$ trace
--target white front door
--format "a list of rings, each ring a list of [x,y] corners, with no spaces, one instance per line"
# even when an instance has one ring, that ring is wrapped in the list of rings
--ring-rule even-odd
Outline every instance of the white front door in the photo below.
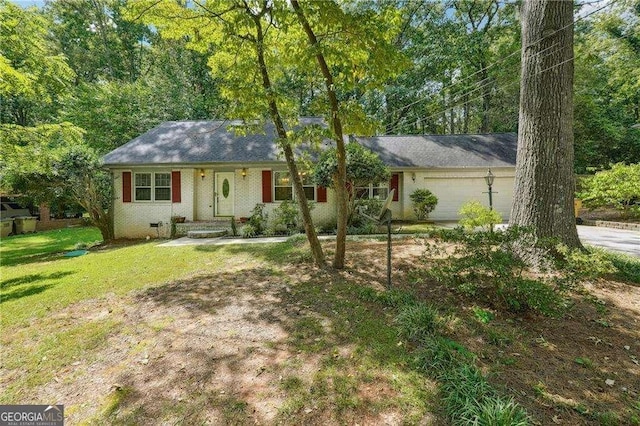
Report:
[[[215,193],[216,204],[215,216],[234,216],[234,181],[235,173],[230,172],[215,173]]]

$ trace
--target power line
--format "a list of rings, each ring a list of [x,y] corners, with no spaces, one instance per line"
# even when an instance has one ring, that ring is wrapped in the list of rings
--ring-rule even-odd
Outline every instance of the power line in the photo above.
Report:
[[[574,25],[578,22],[587,18],[616,3],[619,0],[611,0],[611,1],[600,7],[578,18],[574,21],[548,35],[546,35],[524,47],[525,48],[529,48],[558,33]],[[477,75],[490,69],[522,51],[522,46],[521,48],[500,59],[460,80],[447,86],[443,86],[439,92],[452,88]],[[392,116],[395,113],[411,107],[419,103],[433,98],[436,94],[430,94],[408,104],[402,106],[389,111],[384,114],[385,119]],[[463,94],[463,98],[480,89],[478,88]],[[556,45],[553,45],[537,53],[541,53]],[[393,130],[397,127],[401,124],[399,123],[390,130]],[[440,113],[445,112],[451,108],[451,106]],[[474,85],[481,84],[483,82],[478,82]]]
[[[479,86],[457,96],[453,97],[449,101],[449,105],[445,106],[438,112],[425,117],[421,117],[420,120],[427,120],[434,117],[439,116],[456,107],[467,103],[471,103],[484,97],[484,93],[481,94],[475,97],[469,98],[469,96],[486,88],[486,87],[495,85],[493,81],[477,82],[476,85]],[[498,89],[505,89],[514,85],[519,82],[517,75],[515,80],[502,86],[497,86]],[[547,52],[552,48],[558,45],[558,43],[556,43],[546,48],[535,54],[536,56],[545,54]],[[397,123],[396,125],[387,130],[387,133],[392,133],[401,127],[404,123]],[[554,54],[561,50],[561,48],[551,52],[547,56]]]

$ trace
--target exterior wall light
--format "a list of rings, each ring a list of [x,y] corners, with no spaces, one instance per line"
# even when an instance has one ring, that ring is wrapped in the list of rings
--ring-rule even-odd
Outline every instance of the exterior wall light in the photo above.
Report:
[[[247,170],[246,168],[242,168],[241,173],[242,178],[245,179],[247,175]]]
[[[415,184],[416,180],[416,173],[414,172],[412,172],[411,177],[412,180]]]
[[[205,173],[204,169],[200,169],[200,176],[203,181],[205,178]]]

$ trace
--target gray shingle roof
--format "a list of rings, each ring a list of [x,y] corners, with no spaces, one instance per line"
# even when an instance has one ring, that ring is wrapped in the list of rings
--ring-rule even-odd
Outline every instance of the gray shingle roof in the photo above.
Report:
[[[356,138],[359,142],[373,151],[378,153],[381,159],[390,167],[456,168],[477,167],[514,167],[516,162],[517,135],[513,133],[495,133],[497,134],[463,135],[417,135],[381,136],[365,138]]]
[[[151,164],[228,163],[241,163],[281,161],[278,155],[279,151],[275,143],[275,133],[273,124],[266,124],[263,133],[244,136],[238,135],[234,129],[242,123],[233,121],[216,120],[212,121],[172,121],[163,123],[105,155],[103,161],[106,166]],[[301,125],[322,125],[324,121],[320,118],[300,118]]]
[[[278,155],[279,151],[275,143],[275,133],[272,125],[266,125],[264,133],[239,136],[232,128],[239,123],[217,120],[213,121],[179,121],[165,122],[107,154],[103,159],[106,166],[178,164],[229,163],[258,163],[282,161]],[[356,139],[361,143],[379,154],[384,162],[391,167],[453,167],[509,167],[515,165],[517,136],[513,133],[477,135],[447,135],[381,136]],[[322,124],[322,118],[301,118],[301,125]]]

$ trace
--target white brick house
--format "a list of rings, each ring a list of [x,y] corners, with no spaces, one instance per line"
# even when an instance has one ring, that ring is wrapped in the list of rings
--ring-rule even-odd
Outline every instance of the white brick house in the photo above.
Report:
[[[269,213],[281,202],[292,197],[292,190],[285,162],[279,158],[272,130],[267,126],[263,134],[239,136],[231,129],[233,123],[222,121],[184,121],[163,123],[104,156],[104,165],[112,172],[114,188],[114,229],[116,238],[133,238],[169,234],[171,216],[183,216],[188,221],[210,221],[220,217],[247,218],[257,203],[264,203]],[[439,203],[429,217],[434,220],[458,220],[457,213],[461,205],[473,199],[487,203],[487,188],[483,178],[489,167],[496,177],[494,184],[494,206],[507,220],[510,211],[516,154],[516,134],[491,134],[487,135],[405,136],[382,136],[356,139],[352,143],[360,143],[379,154],[392,171],[392,181],[361,189],[366,195],[385,197],[391,187],[397,190],[391,207],[395,220],[414,220],[410,195],[417,188],[428,188],[438,197]],[[329,222],[336,218],[333,190],[315,186],[309,179],[305,188],[308,198],[316,202],[312,213],[316,223]],[[301,124],[320,123],[319,119],[303,118]]]

